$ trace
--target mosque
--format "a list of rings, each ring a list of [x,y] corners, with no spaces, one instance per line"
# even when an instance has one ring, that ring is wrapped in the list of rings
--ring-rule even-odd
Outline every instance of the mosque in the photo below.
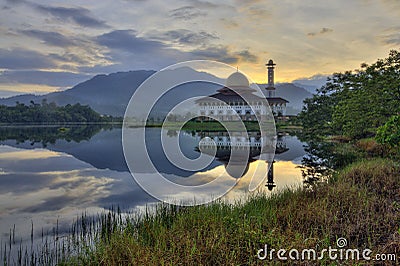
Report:
[[[243,74],[238,71],[233,73],[227,78],[225,86],[221,88],[214,94],[197,100],[196,103],[199,106],[198,121],[207,121],[212,120],[210,117],[220,121],[232,121],[240,119],[243,121],[257,121],[256,116],[266,115],[266,111],[263,107],[264,99],[266,99],[274,116],[285,116],[286,110],[287,100],[280,97],[275,96],[276,89],[274,83],[274,74],[275,64],[272,59],[266,64],[268,72],[268,82],[265,93],[264,92],[265,98],[252,94],[257,91],[250,87],[249,80]]]
[[[270,150],[267,148],[262,150],[262,145],[268,143],[268,139],[262,136],[260,131],[248,132],[231,132],[232,135],[224,131],[200,131],[196,133],[196,139],[200,144],[194,149],[198,152],[207,154],[215,157],[219,161],[224,164],[226,172],[231,176],[235,178],[241,178],[249,171],[249,164],[257,160],[263,150]],[[267,181],[265,185],[271,192],[276,185],[274,181],[274,160],[266,161],[268,166]],[[275,154],[281,154],[286,152],[289,150],[284,139],[280,136],[278,136],[276,144]],[[231,151],[235,150],[233,157]]]

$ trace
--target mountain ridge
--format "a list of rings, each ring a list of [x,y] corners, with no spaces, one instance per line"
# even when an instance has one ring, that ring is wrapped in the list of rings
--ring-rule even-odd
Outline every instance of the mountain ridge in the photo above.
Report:
[[[118,116],[123,116],[127,105],[131,97],[138,87],[147,79],[157,71],[152,70],[133,70],[135,71],[118,72],[107,74],[101,74],[93,76],[92,78],[80,83],[69,89],[63,91],[50,93],[43,95],[24,94],[0,99],[0,105],[6,105],[10,106],[15,105],[16,102],[28,104],[32,101],[39,103],[45,99],[49,102],[54,102],[58,105],[74,104],[79,102],[84,105],[88,105],[100,114]],[[313,96],[310,92],[303,88],[291,83],[276,84],[276,96],[284,98],[288,100],[287,114],[296,114],[302,109],[302,103],[304,99]],[[174,95],[167,95],[162,104],[172,107],[175,104],[189,97],[209,95],[215,92],[216,86],[204,86],[199,83],[196,87],[191,84],[186,84],[180,85],[180,92]],[[199,72],[189,68],[183,68],[178,70],[180,75],[184,75],[187,80],[210,80],[213,82],[222,84],[223,80],[205,72]],[[258,84],[262,90],[267,84]],[[168,106],[164,106],[164,110]]]

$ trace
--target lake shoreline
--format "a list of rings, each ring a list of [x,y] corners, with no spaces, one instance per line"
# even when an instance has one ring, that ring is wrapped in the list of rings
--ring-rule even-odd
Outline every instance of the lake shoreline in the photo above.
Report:
[[[143,216],[134,221],[119,222],[117,218],[110,218],[107,226],[103,224],[103,230],[94,247],[86,247],[85,252],[67,259],[64,265],[87,264],[116,265],[124,264],[139,265],[168,264],[175,265],[180,263],[187,264],[209,265],[228,264],[257,264],[261,262],[257,257],[257,251],[267,245],[272,249],[308,249],[318,246],[320,250],[334,246],[338,238],[345,238],[351,248],[370,249],[375,253],[396,254],[396,247],[400,247],[400,235],[398,224],[400,220],[399,207],[392,204],[398,200],[400,164],[387,159],[364,159],[346,167],[334,174],[329,184],[321,183],[312,190],[301,189],[294,191],[287,190],[282,193],[267,197],[261,194],[255,196],[244,202],[239,202],[234,205],[218,202],[203,206],[181,207],[160,204],[154,215]],[[382,192],[375,187],[381,184],[391,188]],[[371,211],[377,204],[382,207],[380,211]],[[320,263],[330,263],[327,255]],[[107,214],[103,220],[107,222]]]

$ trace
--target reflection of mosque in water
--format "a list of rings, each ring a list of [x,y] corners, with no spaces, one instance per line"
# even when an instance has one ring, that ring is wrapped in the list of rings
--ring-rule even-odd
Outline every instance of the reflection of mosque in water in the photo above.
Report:
[[[195,149],[196,151],[214,156],[216,159],[224,164],[227,173],[234,178],[239,178],[245,175],[249,168],[249,163],[256,161],[263,151],[263,153],[274,151],[274,150],[264,146],[267,143],[272,143],[265,140],[266,137],[261,135],[260,131],[250,132],[232,132],[230,137],[228,132],[216,131],[201,131],[196,133],[196,140],[199,141],[199,145]],[[270,191],[276,186],[274,182],[274,171],[273,167],[274,161],[272,156],[270,160],[266,160],[269,169],[267,175],[267,181],[266,186]],[[278,136],[276,143],[275,154],[280,154],[290,150],[287,147],[283,136]]]

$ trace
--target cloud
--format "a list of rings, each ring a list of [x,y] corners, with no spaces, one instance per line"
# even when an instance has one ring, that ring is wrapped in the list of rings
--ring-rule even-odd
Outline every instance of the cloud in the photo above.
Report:
[[[247,50],[244,50],[239,52],[236,54],[240,57],[241,61],[248,62],[250,62],[255,63],[259,61],[259,58],[255,55],[251,53]]]
[[[235,4],[240,5],[250,5],[259,3],[263,1],[264,0],[235,0],[235,2],[234,0]]]
[[[239,27],[239,23],[232,19],[226,18],[221,18],[220,20],[221,22],[224,27],[225,28],[230,30],[234,28],[238,28]]]
[[[46,44],[53,46],[64,47],[68,47],[73,46],[75,45],[74,41],[71,40],[71,38],[65,36],[57,32],[46,31],[38,30],[22,30],[21,33],[29,37],[35,38],[41,40]]]
[[[139,37],[136,36],[136,32],[132,30],[116,30],[104,34],[97,37],[96,40],[98,44],[105,46],[111,49],[117,49],[127,51],[133,53],[145,53],[150,52],[156,49],[162,49],[166,47],[164,44],[158,41],[154,41]]]
[[[199,48],[183,51],[178,50],[163,42],[156,40],[150,40],[146,38],[137,36],[135,31],[131,30],[115,30],[96,37],[96,42],[101,45],[105,46],[110,49],[108,55],[112,61],[126,68],[133,67],[137,68],[143,65],[157,67],[164,66],[181,61],[197,59],[209,59],[231,64],[235,64],[239,62],[257,62],[259,58],[247,50],[234,51],[229,46],[217,45],[208,45],[208,42],[219,37],[203,31],[197,33],[187,30],[174,30],[168,31],[157,37],[160,39],[167,39],[173,42],[191,46],[199,45]],[[116,70],[116,65],[110,67]]]
[[[247,15],[254,19],[263,19],[267,18],[271,16],[271,12],[265,9],[266,8],[261,8],[258,6],[253,6],[248,8],[247,8],[245,12]]]
[[[84,8],[80,7],[72,7],[52,6],[44,5],[31,2],[24,0],[6,0],[6,3],[11,5],[24,4],[32,7],[36,10],[42,13],[50,15],[61,21],[66,22],[72,22],[79,25],[83,27],[102,28],[107,28],[108,26],[104,21],[97,19],[93,17],[89,9]]]
[[[87,79],[89,77],[84,74],[80,74],[69,72],[63,72],[41,71],[32,70],[28,71],[6,71],[0,72],[0,84],[13,84],[17,83],[24,84],[38,84],[59,87],[68,87],[74,85]]]
[[[94,38],[94,42],[100,45],[108,48],[108,50],[104,53],[112,64],[105,67],[98,66],[104,70],[108,69],[111,71],[124,71],[134,69],[158,69],[180,61],[189,60],[188,54],[175,49],[160,41],[156,40],[152,40],[142,37],[137,36],[135,31],[131,30],[116,30],[101,35]]]
[[[217,8],[221,6],[221,5],[207,1],[195,0],[189,0],[188,3],[189,3],[193,6],[199,8],[204,8],[208,9]]]
[[[48,14],[62,21],[67,22],[73,22],[81,26],[85,27],[100,28],[105,28],[109,26],[103,21],[95,18],[91,15],[90,10],[80,7],[71,7],[49,6],[37,4],[32,4],[37,10],[43,13]]]
[[[213,46],[203,49],[194,50],[190,53],[195,56],[204,59],[210,59],[223,62],[229,64],[234,64],[240,62],[258,62],[258,57],[254,55],[247,50],[243,50],[239,52],[234,52],[227,46]]]
[[[216,35],[205,31],[195,32],[189,30],[183,29],[176,29],[178,30],[173,30],[162,33],[156,34],[158,35],[154,37],[159,39],[162,40],[166,40],[185,45],[203,45],[208,43],[211,41],[219,39],[220,38]]]
[[[229,64],[237,63],[238,61],[238,57],[233,55],[229,53],[229,49],[225,46],[212,46],[214,47],[210,47],[202,49],[194,50],[191,52],[194,56],[199,57],[205,59],[210,59],[223,62]]]
[[[321,29],[320,34],[329,33],[329,32],[333,32],[333,29],[327,28],[325,28],[325,27]]]
[[[170,11],[170,17],[175,18],[173,19],[187,20],[191,20],[198,17],[203,17],[207,15],[208,14],[204,12],[193,6],[183,6],[185,7],[178,8]]]
[[[219,3],[215,3],[218,1],[213,2],[200,0],[187,0],[186,2],[192,6],[196,8],[203,9],[215,10],[216,9],[221,8],[234,10],[235,8],[232,6],[227,4]]]
[[[307,89],[312,88],[310,87],[319,88],[326,84],[328,76],[330,75],[320,74],[315,74],[314,76],[308,77],[299,78],[292,81],[292,83],[296,83],[308,87]]]
[[[0,48],[0,68],[7,69],[40,69],[51,68],[55,67],[55,62],[51,59],[47,57],[43,54],[35,51],[19,48],[14,48],[9,50]]]
[[[400,27],[391,27],[393,28],[389,28],[384,31],[384,35],[381,35],[380,38],[382,43],[388,45],[400,45]]]
[[[318,32],[311,32],[307,33],[307,36],[311,37],[315,37],[315,36],[324,34],[328,33],[333,32],[333,29],[328,28],[324,27]]]
[[[24,0],[5,0],[6,3],[12,5],[14,5],[23,3],[27,2]]]
[[[400,33],[398,34],[394,34],[388,35],[384,37],[383,36],[383,41],[385,44],[392,45],[400,45]]]

